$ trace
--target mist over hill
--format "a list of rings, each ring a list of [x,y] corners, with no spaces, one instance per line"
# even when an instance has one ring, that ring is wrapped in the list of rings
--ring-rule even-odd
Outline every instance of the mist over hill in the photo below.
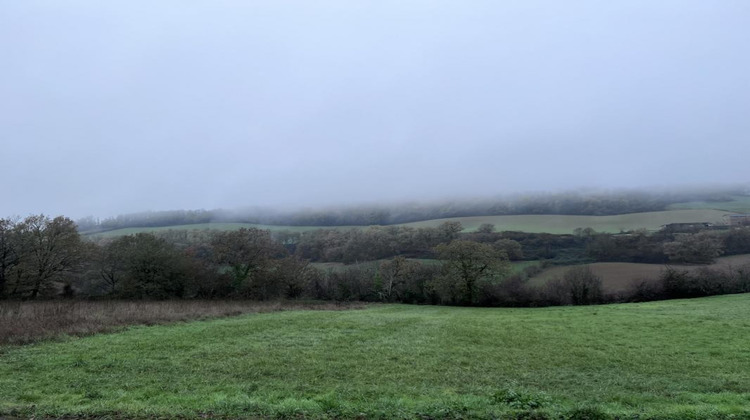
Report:
[[[575,188],[641,188],[687,184],[748,182],[750,83],[749,2],[740,1],[581,1],[570,4],[544,0],[451,2],[237,1],[187,2],[171,0],[149,3],[80,1],[73,4],[28,0],[0,4],[0,120],[3,191],[0,215],[63,214],[76,218],[175,209],[234,209],[249,205],[285,209],[311,208],[277,220],[258,211],[240,211],[245,219],[302,223],[382,223],[446,215],[530,211],[517,205],[428,203],[446,197],[478,197]],[[374,205],[370,216],[330,216],[329,205],[353,206],[357,203],[407,203],[417,200],[430,204]],[[538,211],[608,213],[606,206],[585,207],[560,202]],[[624,206],[623,211],[659,208],[658,204]]]
[[[672,204],[695,201],[716,202],[725,202],[749,192],[745,185],[648,190],[599,190],[519,194],[490,198],[459,199],[380,204],[338,206],[298,209],[245,208],[233,209],[154,211],[127,214],[101,219],[92,216],[78,220],[79,228],[83,231],[109,230],[130,227],[152,227],[206,223],[225,223],[230,222],[272,225],[307,226],[355,226],[388,225],[426,220],[456,217],[498,215],[611,215],[665,210]]]

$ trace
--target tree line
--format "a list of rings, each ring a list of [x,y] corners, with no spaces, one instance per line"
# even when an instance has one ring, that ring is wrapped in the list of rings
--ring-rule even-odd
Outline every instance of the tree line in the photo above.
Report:
[[[464,232],[460,222],[446,222],[435,228],[416,228],[405,226],[377,226],[364,229],[321,229],[304,232],[279,231],[273,234],[291,254],[316,262],[335,262],[350,263],[376,260],[398,256],[410,258],[436,258],[436,248],[439,244],[461,239],[486,244],[504,252],[510,261],[528,260],[533,261],[543,260],[552,265],[564,265],[595,262],[684,263],[707,264],[719,256],[750,253],[750,230],[743,228],[729,229],[720,231],[708,230],[684,233],[667,231],[651,232],[642,230],[618,234],[596,232],[589,228],[579,228],[572,234],[556,234],[507,231],[497,232],[492,224],[484,224],[475,232]]]
[[[658,288],[652,283],[640,285],[626,295],[606,296],[601,289],[601,281],[589,271],[576,268],[541,288],[529,286],[528,279],[538,267],[512,274],[510,261],[543,260],[547,265],[610,261],[707,264],[722,254],[750,253],[750,228],[684,233],[643,231],[617,235],[598,233],[585,227],[570,235],[537,234],[517,232],[496,232],[493,225],[482,225],[477,232],[463,233],[461,224],[452,221],[430,229],[396,226],[361,229],[323,229],[301,233],[245,228],[233,231],[175,230],[154,234],[142,233],[112,238],[84,239],[72,219],[37,215],[21,219],[0,219],[0,298],[29,299],[58,296],[77,296],[135,299],[243,298],[250,299],[303,298],[439,304],[501,306],[536,306],[560,304],[583,304],[745,291],[747,271],[730,273],[703,272],[697,281],[692,274],[676,272]],[[329,269],[317,269],[312,262],[360,263]],[[723,279],[711,287],[706,278]]]

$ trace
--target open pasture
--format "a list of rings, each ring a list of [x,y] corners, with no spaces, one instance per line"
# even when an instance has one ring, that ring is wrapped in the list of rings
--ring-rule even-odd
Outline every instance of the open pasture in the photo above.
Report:
[[[703,222],[718,223],[723,223],[723,217],[727,212],[709,209],[705,210],[679,210],[637,213],[607,216],[546,215],[515,215],[464,217],[445,219],[440,219],[404,224],[413,227],[435,227],[447,221],[460,221],[466,231],[475,231],[481,224],[488,223],[494,224],[497,231],[520,231],[534,233],[550,233],[559,234],[572,233],[577,228],[590,227],[599,232],[615,233],[640,229],[657,230],[663,225],[671,223]]]
[[[615,293],[624,291],[631,287],[634,281],[647,280],[656,280],[666,269],[668,265],[658,264],[626,263],[613,262],[587,264],[595,274],[601,278],[604,291],[610,293]],[[714,264],[708,265],[683,265],[673,264],[668,266],[677,269],[690,271],[705,267],[714,269],[735,268],[750,264],[750,255],[746,254],[718,258]],[[529,285],[540,286],[555,278],[561,278],[567,270],[575,266],[559,266],[546,269],[529,280]]]
[[[750,418],[750,321],[750,294],[687,300],[598,306],[519,309],[383,305],[356,311],[295,311],[260,314],[166,326],[135,327],[123,332],[4,349],[0,355],[0,415],[31,416],[103,415],[120,418],[139,416],[193,418],[219,416],[234,418],[615,418]]]
[[[712,209],[736,213],[750,213],[750,196],[733,196],[731,201],[698,201],[672,204],[668,208],[672,210],[685,209]]]

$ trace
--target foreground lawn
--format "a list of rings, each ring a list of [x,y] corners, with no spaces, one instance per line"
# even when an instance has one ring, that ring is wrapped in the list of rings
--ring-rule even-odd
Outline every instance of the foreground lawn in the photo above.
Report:
[[[537,418],[595,418],[592,414],[633,418],[750,418],[750,294],[701,299],[601,306],[528,309],[488,309],[390,305],[350,311],[298,311],[261,314],[167,326],[136,327],[120,333],[7,348],[0,355],[0,414],[23,416],[51,415],[177,416],[389,418],[479,418],[502,417]]]

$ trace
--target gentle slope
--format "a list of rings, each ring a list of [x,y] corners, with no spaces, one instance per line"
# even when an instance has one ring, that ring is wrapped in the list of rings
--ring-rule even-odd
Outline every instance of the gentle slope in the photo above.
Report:
[[[539,408],[538,416],[566,414],[583,406],[611,414],[666,418],[722,418],[731,414],[750,419],[750,294],[701,299],[601,306],[530,309],[491,309],[385,305],[363,310],[336,312],[304,311],[254,315],[171,326],[137,327],[125,332],[5,350],[0,357],[0,412],[28,415],[113,414],[134,415],[197,416],[203,413],[243,417],[261,416],[358,417],[488,417]]]

